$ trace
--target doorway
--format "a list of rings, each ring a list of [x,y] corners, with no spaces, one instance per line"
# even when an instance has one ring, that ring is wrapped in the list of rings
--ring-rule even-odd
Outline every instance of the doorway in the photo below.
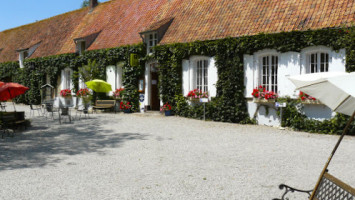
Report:
[[[157,65],[156,63],[152,64],[151,65],[151,110],[155,111],[159,111],[160,109],[160,105],[159,90],[158,86],[159,76],[158,72]]]

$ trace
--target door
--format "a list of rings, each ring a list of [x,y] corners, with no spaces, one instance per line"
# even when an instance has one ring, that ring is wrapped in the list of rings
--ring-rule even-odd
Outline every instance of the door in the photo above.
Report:
[[[157,111],[161,110],[160,109],[160,103],[159,94],[158,83],[159,77],[157,72],[156,71],[152,71],[151,74],[151,109]]]

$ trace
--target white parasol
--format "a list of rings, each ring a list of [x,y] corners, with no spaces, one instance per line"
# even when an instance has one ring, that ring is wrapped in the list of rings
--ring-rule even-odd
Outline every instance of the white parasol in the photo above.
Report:
[[[293,83],[296,87],[296,89],[314,97],[333,110],[337,112],[345,114],[351,116],[342,134],[334,148],[328,160],[323,169],[316,185],[314,189],[310,198],[312,200],[320,184],[321,180],[327,169],[334,155],[344,136],[347,132],[349,128],[351,123],[354,119],[355,111],[355,72],[351,73],[331,72],[324,73],[315,73],[303,75],[295,76],[289,78]]]

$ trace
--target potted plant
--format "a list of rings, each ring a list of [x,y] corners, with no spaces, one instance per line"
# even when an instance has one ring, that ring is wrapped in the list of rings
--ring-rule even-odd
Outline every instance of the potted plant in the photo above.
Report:
[[[171,112],[172,108],[171,106],[168,102],[161,107],[161,111],[164,111],[165,112],[165,116],[171,116],[172,114],[172,110]]]
[[[88,108],[91,98],[91,93],[89,89],[88,88],[84,88],[79,90],[78,90],[77,94],[76,94],[78,98],[81,98],[84,106],[84,113],[87,113],[88,112]]]
[[[275,102],[278,97],[278,94],[273,91],[267,91],[264,87],[260,85],[260,86],[253,89],[252,95],[254,98],[254,102],[259,103],[271,103]]]
[[[60,91],[60,95],[63,99],[64,97],[65,105],[68,106],[71,104],[72,98],[71,90],[69,89],[64,89]]]
[[[124,113],[131,113],[131,109],[132,105],[130,105],[130,102],[125,102],[121,101],[120,104],[120,109],[124,111]]]
[[[123,95],[125,91],[124,88],[118,88],[120,89],[116,89],[113,93],[113,97],[116,101],[115,108],[116,111],[119,111],[119,107],[117,106],[119,106],[119,102],[123,100]]]

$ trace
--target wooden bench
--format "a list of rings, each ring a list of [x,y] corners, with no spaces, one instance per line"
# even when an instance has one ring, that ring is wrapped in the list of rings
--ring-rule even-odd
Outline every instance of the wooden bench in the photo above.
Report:
[[[2,138],[4,138],[4,134],[5,135],[7,131],[8,134],[6,135],[10,135],[9,129],[13,130],[12,135],[11,134],[12,138],[14,136],[14,132],[17,128],[21,127],[25,127],[26,130],[27,126],[27,122],[24,118],[24,112],[11,112],[5,113],[7,112],[1,112],[0,115],[1,126],[2,134]]]
[[[316,200],[355,200],[355,189],[336,178],[330,174],[326,172],[322,177],[320,184],[317,190],[313,199]],[[308,194],[308,198],[312,197],[311,196],[312,190],[301,190],[293,188],[284,184],[282,184],[278,187],[282,190],[285,189],[284,193],[280,199],[272,199],[275,200],[285,200],[289,199],[285,196],[290,192],[300,192]]]
[[[108,109],[115,110],[116,100],[96,100],[95,106],[93,106],[93,108],[94,110],[99,109]]]

